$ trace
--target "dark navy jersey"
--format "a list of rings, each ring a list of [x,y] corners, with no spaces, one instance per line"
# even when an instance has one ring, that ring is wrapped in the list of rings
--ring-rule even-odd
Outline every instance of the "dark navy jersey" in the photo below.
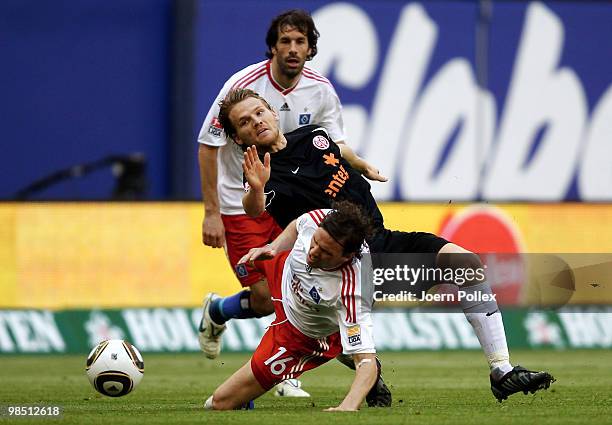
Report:
[[[370,215],[376,227],[383,227],[383,218],[370,191],[370,184],[341,157],[339,146],[330,139],[324,128],[312,125],[301,127],[286,134],[287,145],[284,149],[271,154],[271,177],[265,187],[266,199],[266,209],[283,229],[292,221],[308,211],[323,208],[331,208],[334,201],[341,200],[348,200],[360,206]]]

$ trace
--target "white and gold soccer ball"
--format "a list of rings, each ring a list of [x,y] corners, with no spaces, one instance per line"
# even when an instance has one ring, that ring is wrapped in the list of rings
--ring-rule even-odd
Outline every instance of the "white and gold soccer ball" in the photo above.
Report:
[[[114,339],[103,341],[93,348],[88,356],[86,366],[86,371],[89,381],[96,390],[102,394],[111,397],[118,397],[123,396],[131,392],[141,382],[144,372],[144,362],[139,350],[127,341],[123,340]]]

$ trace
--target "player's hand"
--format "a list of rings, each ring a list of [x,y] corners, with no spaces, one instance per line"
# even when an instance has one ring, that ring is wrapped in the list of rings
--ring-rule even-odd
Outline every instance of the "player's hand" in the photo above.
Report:
[[[329,412],[338,412],[342,411],[343,412],[355,412],[359,410],[357,409],[353,409],[345,408],[340,405],[340,406],[324,409],[324,411]]]
[[[202,240],[204,245],[209,246],[215,248],[222,248],[225,243],[225,232],[223,223],[220,214],[206,214],[202,224]]]
[[[257,248],[253,248],[245,255],[238,261],[238,264],[248,264],[253,267],[253,262],[257,260],[265,260],[274,258],[276,254],[276,250],[274,249],[268,244],[267,246]]]
[[[247,148],[246,152],[244,153],[243,170],[246,179],[249,185],[253,190],[262,191],[270,178],[271,169],[270,164],[270,154],[266,153],[264,156],[264,162],[262,163],[259,157],[255,145]]]
[[[364,161],[365,165],[364,169],[362,173],[363,176],[370,180],[383,182],[387,182],[388,178],[380,174],[378,169],[376,168]]]

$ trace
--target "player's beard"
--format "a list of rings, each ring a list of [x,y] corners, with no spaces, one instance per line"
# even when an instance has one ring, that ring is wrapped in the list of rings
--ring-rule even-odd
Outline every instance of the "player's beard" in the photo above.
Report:
[[[292,79],[299,75],[302,71],[305,64],[302,60],[297,67],[290,67],[287,61],[290,58],[286,58],[285,60],[279,62],[279,67],[281,74],[288,78],[288,79]]]

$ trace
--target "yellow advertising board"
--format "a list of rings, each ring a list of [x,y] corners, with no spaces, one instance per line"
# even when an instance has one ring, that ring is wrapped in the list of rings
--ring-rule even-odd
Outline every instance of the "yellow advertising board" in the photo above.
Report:
[[[141,306],[197,306],[206,292],[214,291],[224,295],[235,293],[240,287],[229,266],[223,250],[203,246],[201,242],[202,204],[193,203],[0,203],[0,308],[103,308]],[[612,205],[587,204],[436,205],[403,203],[380,205],[388,228],[408,231],[417,230],[437,233],[474,251],[483,252],[582,253],[612,253]],[[612,288],[604,284],[596,301],[612,303]],[[594,302],[590,298],[577,301]]]

